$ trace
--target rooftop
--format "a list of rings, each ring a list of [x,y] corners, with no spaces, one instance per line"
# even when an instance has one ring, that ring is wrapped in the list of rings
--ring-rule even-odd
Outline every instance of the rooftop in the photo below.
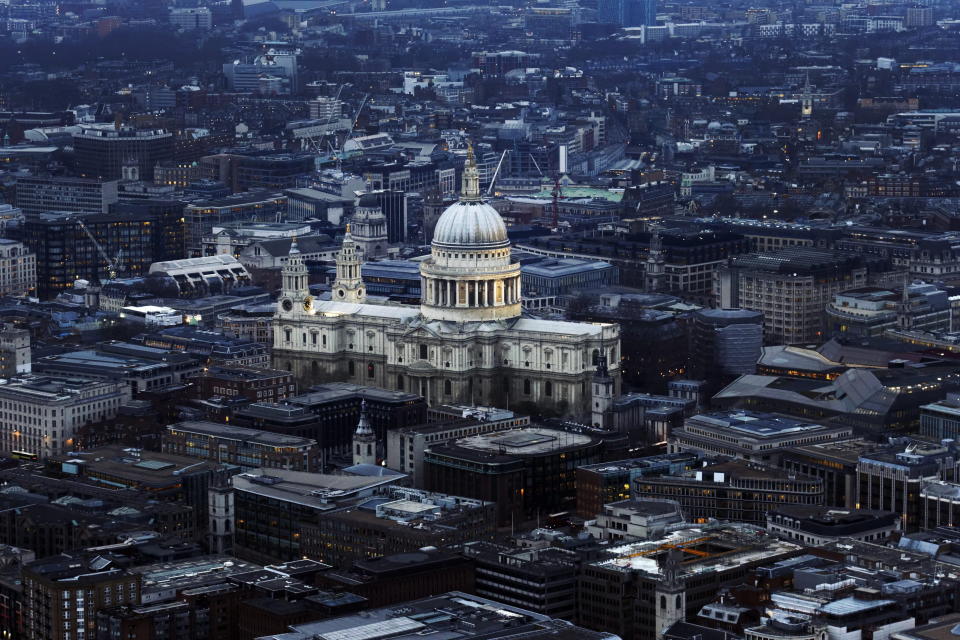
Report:
[[[273,447],[302,448],[316,445],[316,441],[312,439],[220,423],[201,421],[184,421],[167,426],[167,431],[173,434],[184,433],[205,435],[225,440],[233,440],[245,443],[253,443]]]

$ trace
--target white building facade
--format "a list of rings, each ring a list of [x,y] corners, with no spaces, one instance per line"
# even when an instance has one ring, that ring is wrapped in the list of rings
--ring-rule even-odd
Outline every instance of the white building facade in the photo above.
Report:
[[[314,301],[307,291],[307,272],[301,257],[292,253],[283,272],[283,287],[274,323],[274,367],[294,372],[301,381],[341,380],[422,394],[431,405],[459,403],[521,408],[526,404],[563,415],[582,415],[592,411],[592,377],[603,354],[618,393],[620,381],[619,326],[615,324],[550,321],[522,317],[519,263],[512,259],[506,227],[496,210],[481,199],[476,165],[471,150],[464,174],[462,198],[446,210],[437,223],[430,257],[421,265],[422,301],[419,308],[366,303],[362,285],[352,267],[357,263],[353,239],[347,240],[338,265],[338,276],[331,301]]]

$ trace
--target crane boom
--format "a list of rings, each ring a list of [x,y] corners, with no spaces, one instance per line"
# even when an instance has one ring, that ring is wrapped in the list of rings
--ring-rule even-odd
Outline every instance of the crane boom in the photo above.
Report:
[[[77,218],[76,221],[78,225],[85,232],[101,256],[107,264],[109,277],[112,280],[116,278],[117,272],[117,265],[115,260],[111,259],[104,249],[81,219]]]
[[[494,187],[495,182],[501,168],[504,160],[508,150],[504,150],[499,161],[494,174],[491,178],[490,184],[487,191],[487,195],[491,194]]]

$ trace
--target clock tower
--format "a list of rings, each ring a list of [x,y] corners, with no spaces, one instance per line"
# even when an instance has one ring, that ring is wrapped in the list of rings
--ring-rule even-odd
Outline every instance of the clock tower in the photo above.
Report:
[[[282,289],[280,299],[280,312],[288,314],[300,311],[309,312],[312,307],[312,298],[309,293],[308,280],[308,272],[294,236],[291,243],[287,261],[281,270],[282,280]]]
[[[332,287],[331,300],[341,302],[348,302],[362,304],[366,302],[366,291],[361,275],[361,262],[358,256],[356,244],[350,232],[350,225],[347,224],[342,247],[336,262],[336,279]]]

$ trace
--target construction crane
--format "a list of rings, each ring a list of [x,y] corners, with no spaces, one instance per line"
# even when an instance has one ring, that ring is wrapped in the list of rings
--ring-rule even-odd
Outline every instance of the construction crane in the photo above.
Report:
[[[495,183],[500,171],[502,165],[507,153],[507,150],[504,150],[498,163],[487,190],[487,195],[490,195],[492,193]]]
[[[116,279],[123,253],[122,248],[115,258],[111,259],[103,247],[97,240],[89,229],[80,218],[74,219],[78,225],[85,233],[89,238],[103,259],[107,266],[108,270],[109,279],[112,280]]]

